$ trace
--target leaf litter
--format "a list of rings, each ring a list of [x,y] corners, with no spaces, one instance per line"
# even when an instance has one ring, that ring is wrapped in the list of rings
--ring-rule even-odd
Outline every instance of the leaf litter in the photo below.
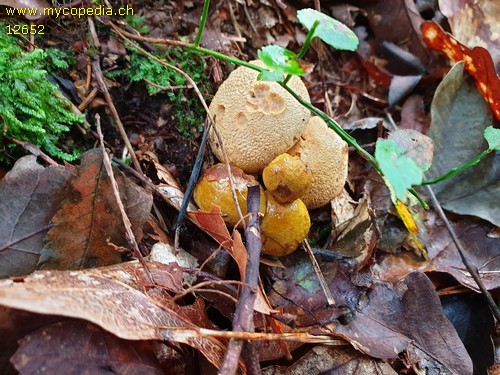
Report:
[[[188,230],[204,232],[206,239],[230,254],[235,262],[228,262],[228,273],[214,276],[193,264],[147,262],[148,272],[137,262],[120,263],[131,258],[122,223],[97,150],[85,154],[79,166],[41,167],[32,156],[21,159],[0,182],[0,276],[13,278],[0,283],[0,303],[5,322],[0,331],[16,338],[8,343],[2,365],[10,358],[17,370],[27,372],[45,365],[54,372],[77,368],[92,370],[92,362],[119,371],[189,373],[197,360],[187,357],[181,343],[198,350],[215,368],[221,365],[226,349],[234,303],[238,290],[234,283],[244,279],[247,260],[245,242],[238,231],[229,232],[216,207],[204,214],[190,206]],[[366,164],[351,153],[350,182],[342,200],[332,202],[333,210],[321,209],[314,217],[319,229],[323,228],[330,238],[315,249],[318,262],[337,304],[329,307],[309,260],[299,251],[276,262],[268,259],[263,263],[254,318],[258,333],[243,333],[239,338],[261,340],[256,347],[262,360],[271,361],[263,373],[392,373],[425,370],[430,374],[446,372],[460,374],[472,373],[472,361],[455,329],[446,318],[436,293],[438,273],[446,273],[471,290],[475,288],[439,219],[409,202],[409,208],[416,213],[417,225],[429,235],[424,240],[430,259],[422,260],[390,205],[391,198],[379,176],[366,170]],[[427,172],[431,178],[446,169],[441,160],[457,165],[455,150],[451,136],[463,133],[455,118],[440,119],[435,113],[452,113],[465,105],[482,116],[482,130],[487,126],[488,106],[480,103],[477,91],[464,76],[444,79],[445,90],[467,87],[467,91],[450,93],[463,100],[444,104],[438,94],[432,101],[432,121],[429,134],[424,102],[430,103],[429,90],[434,90],[448,66],[424,44],[420,29],[424,13],[438,10],[421,3],[390,1],[364,5],[353,13],[352,27],[365,17],[361,24],[370,29],[354,59],[352,55],[319,55],[332,62],[327,75],[314,73],[306,76],[315,106],[326,107],[330,96],[336,100],[335,115],[345,116],[346,127],[363,117],[369,125],[355,131],[369,144],[381,136],[394,140],[404,156],[413,159],[424,171],[431,161],[431,145],[423,134],[393,129],[383,111],[389,103],[398,121],[396,103],[404,101],[400,128],[415,129],[432,137],[437,156],[433,163],[443,170]],[[304,34],[298,25],[293,7],[273,8],[266,2],[237,3],[232,14],[226,4],[216,10],[207,35],[223,35],[220,43],[213,44],[229,53],[232,39],[220,31],[241,25],[239,43],[247,38],[247,46],[256,48],[279,40],[288,49]],[[488,289],[499,288],[499,241],[488,237],[495,227],[480,220],[458,215],[455,226]],[[151,222],[152,193],[115,169],[123,202],[138,240],[148,250],[161,238],[169,240],[170,235]],[[156,194],[171,207],[179,209],[185,189],[165,167],[169,161],[153,162],[148,158],[158,150],[155,137],[159,129],[137,129],[143,164],[152,167]],[[478,216],[498,225],[495,205],[483,205],[498,193],[494,190],[487,198],[476,196],[462,204],[468,209],[457,213]],[[200,3],[170,7],[172,14],[187,15],[181,24],[172,25],[170,31],[194,30],[198,17],[192,13]],[[494,89],[496,82],[482,51],[475,65],[483,74],[479,81]],[[489,194],[495,176],[488,159],[480,173],[492,173],[492,184],[472,174],[476,192]],[[41,323],[25,329],[13,330],[15,311]],[[194,284],[209,283],[186,296],[183,274],[193,275]],[[167,35],[152,10],[144,6],[154,31]],[[47,348],[74,342],[59,356],[48,357]],[[486,143],[477,128],[463,139]],[[488,327],[477,345],[489,340],[493,328]],[[439,196],[447,209],[457,199]],[[156,345],[162,340],[177,350]],[[493,98],[489,90],[481,90],[486,99]],[[479,24],[489,17],[483,14],[476,20]],[[436,189],[441,195],[453,189]],[[291,353],[293,362],[282,362]],[[305,343],[326,343],[334,346],[313,345]],[[460,26],[452,20],[454,32]],[[382,128],[394,131],[389,136]]]

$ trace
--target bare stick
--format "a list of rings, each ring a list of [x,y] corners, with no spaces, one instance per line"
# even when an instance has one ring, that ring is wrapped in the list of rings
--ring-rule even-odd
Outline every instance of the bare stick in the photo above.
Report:
[[[259,211],[260,207],[260,187],[257,185],[248,188],[248,194],[247,203],[249,215],[249,221],[245,231],[246,244],[248,255],[248,261],[245,276],[245,285],[242,286],[238,303],[233,321],[233,331],[238,332],[254,332],[254,323],[253,319],[254,311],[254,305],[258,288],[259,265],[262,246],[260,234],[260,215]],[[227,352],[222,366],[218,373],[224,375],[233,375],[237,372],[239,358],[243,347],[244,341],[231,339],[229,343]],[[255,368],[255,363],[259,363],[258,357],[252,357],[252,363],[249,367]]]
[[[431,187],[430,186],[426,186],[432,202],[438,214],[443,221],[454,243],[461,258],[462,262],[476,283],[478,287],[486,299],[489,306],[497,322],[500,323],[500,312],[490,293],[484,285],[481,279],[476,266],[469,262],[465,255],[465,251],[462,245],[451,224],[447,218]]]
[[[312,264],[321,286],[326,298],[329,305],[335,305],[335,301],[328,286],[326,281],[317,261],[309,244],[305,238],[302,242],[304,248],[310,259]]]
[[[119,189],[112,169],[111,162],[105,148],[103,136],[100,124],[100,118],[99,114],[96,114],[96,119],[97,131],[99,136],[103,157],[103,163],[106,171],[111,181],[112,188],[115,199],[120,211],[125,229],[125,233],[127,240],[133,251],[135,256],[139,261],[148,275],[151,283],[154,280],[144,259],[143,258],[132,230],[132,225],[127,215],[122,201],[120,197]]]
[[[104,96],[113,117],[118,128],[120,134],[130,155],[133,164],[135,168],[138,172],[142,173],[142,169],[135,154],[134,150],[131,144],[127,134],[124,128],[120,118],[104,80],[100,66],[99,55],[96,55],[93,60],[92,64],[93,72],[98,84],[99,89]],[[89,18],[88,20],[90,25],[93,26],[93,21]],[[95,27],[90,27],[90,29],[95,31]],[[94,35],[93,38],[96,39],[98,35]]]
[[[21,146],[27,151],[34,155],[34,156],[39,157],[42,159],[50,165],[55,166],[59,165],[59,164],[47,155],[36,146],[34,144],[16,139],[10,137],[4,136],[6,139]]]

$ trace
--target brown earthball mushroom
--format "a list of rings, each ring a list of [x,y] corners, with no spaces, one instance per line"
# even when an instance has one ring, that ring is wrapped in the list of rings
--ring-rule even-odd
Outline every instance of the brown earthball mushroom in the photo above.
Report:
[[[284,89],[276,82],[256,80],[259,72],[246,67],[239,67],[231,73],[219,88],[212,101],[209,108],[210,113],[213,117],[227,155],[229,164],[240,167],[247,173],[258,173],[277,156],[287,150],[296,143],[304,130],[310,117],[310,111],[301,105]],[[294,76],[287,84],[305,100],[310,101],[306,87],[299,77]],[[224,160],[221,145],[213,129],[209,135],[209,142],[214,153],[219,160]],[[266,66],[259,60],[250,62],[262,67]]]
[[[299,198],[306,193],[312,181],[312,173],[308,166],[297,156],[294,156],[284,153],[275,158],[269,165],[264,168],[262,175],[263,182],[267,190],[271,192],[274,198],[280,203],[289,203]]]
[[[205,171],[195,187],[193,197],[199,208],[204,211],[210,211],[213,204],[220,207],[224,221],[234,227],[240,220],[233,198],[227,170],[225,164],[216,164]],[[240,168],[232,166],[230,168],[233,178],[234,186],[238,202],[243,215],[247,215],[247,202],[248,186],[260,185],[254,176],[245,174]],[[264,192],[261,186],[260,203],[260,212],[265,213],[266,207],[266,202]]]
[[[267,202],[266,213],[263,218],[261,224],[262,249],[262,253],[273,256],[284,256],[289,254],[296,250],[300,243],[307,237],[311,224],[310,217],[306,206],[299,198],[291,203],[281,204],[276,201],[270,191],[265,192]]]
[[[312,209],[320,207],[328,203],[341,192],[345,183],[347,177],[348,163],[348,144],[343,140],[331,129],[327,125],[320,117],[312,117],[309,121],[307,126],[299,141],[288,151],[289,154],[299,156],[301,160],[305,162],[311,170],[313,178],[310,186],[308,190],[301,198],[308,208]]]

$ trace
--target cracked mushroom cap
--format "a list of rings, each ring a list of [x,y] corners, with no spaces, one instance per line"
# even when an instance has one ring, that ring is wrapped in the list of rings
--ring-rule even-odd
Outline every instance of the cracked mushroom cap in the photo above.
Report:
[[[277,156],[290,148],[297,142],[305,128],[310,117],[310,112],[296,101],[288,92],[275,82],[257,80],[258,72],[246,67],[239,67],[231,73],[224,83],[220,86],[209,107],[210,113],[213,116],[230,164],[240,167],[247,173],[258,173]],[[306,87],[299,77],[293,76],[288,85],[305,100],[310,101]],[[209,135],[209,140],[212,150],[219,160],[224,160],[221,146],[213,129]],[[264,67],[263,63],[257,60],[250,63]]]
[[[284,256],[294,252],[303,240],[307,237],[311,224],[310,217],[306,206],[299,198],[292,202],[283,204],[277,202],[269,191],[265,191],[266,198],[267,202],[266,211],[261,223],[262,253],[273,256]]]
[[[312,173],[308,166],[297,156],[294,156],[284,153],[274,159],[269,165],[265,167],[262,173],[262,178],[266,188],[279,203],[289,203],[299,198],[306,193],[312,181]]]
[[[302,161],[307,164],[311,171],[313,176],[311,185],[307,191],[301,198],[308,208],[312,209],[320,207],[328,203],[341,192],[345,183],[347,177],[348,163],[348,144],[343,140],[331,129],[327,125],[320,117],[312,117],[309,121],[307,126],[299,141],[287,152],[291,155],[299,156]]]

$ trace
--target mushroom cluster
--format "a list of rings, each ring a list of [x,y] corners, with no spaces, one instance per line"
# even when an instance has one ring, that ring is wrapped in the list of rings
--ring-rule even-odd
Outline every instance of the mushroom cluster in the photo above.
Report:
[[[213,152],[219,160],[224,160],[222,146],[225,150],[229,164],[237,166],[247,173],[259,173],[278,155],[285,152],[297,142],[305,129],[310,116],[309,110],[300,105],[289,93],[276,82],[257,81],[258,71],[245,67],[239,67],[232,72],[219,88],[209,107],[209,111],[215,122],[218,135],[213,131],[209,132],[209,141]],[[299,77],[293,77],[287,84],[305,100],[309,101],[309,95],[306,87]],[[260,61],[252,61],[251,63],[262,67],[266,66]],[[218,136],[222,142],[221,146]]]
[[[275,256],[287,255],[294,251],[307,236],[311,225],[308,209],[318,208],[329,203],[342,189],[347,176],[348,149],[346,143],[319,117],[311,117],[309,110],[302,106],[284,89],[277,82],[257,81],[258,72],[247,67],[240,67],[233,71],[219,89],[211,102],[209,110],[214,119],[217,133],[213,130],[209,133],[210,146],[218,160],[224,160],[222,147],[224,147],[234,180],[234,186],[243,215],[246,214],[246,200],[247,186],[258,184],[257,178],[251,174],[261,175],[266,191],[261,188],[261,210],[264,214],[261,225],[263,253]],[[239,219],[231,192],[227,171],[224,165],[218,164],[207,170],[199,181],[194,193],[194,200],[202,210],[210,210],[213,203],[219,205],[225,221],[232,226],[237,225]],[[303,99],[309,101],[307,89],[299,77],[293,77],[288,84]],[[251,61],[256,65],[264,67],[261,61]]]

